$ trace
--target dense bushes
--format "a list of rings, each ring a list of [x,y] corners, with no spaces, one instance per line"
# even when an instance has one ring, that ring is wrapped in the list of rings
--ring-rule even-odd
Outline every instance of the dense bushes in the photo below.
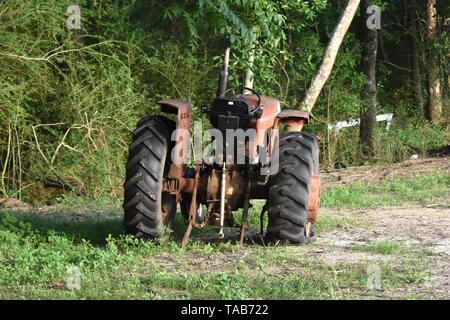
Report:
[[[146,44],[148,52],[141,50],[143,42],[157,43],[157,39],[151,39],[138,28],[132,27],[125,18],[131,15],[131,6],[105,5],[106,10],[100,7],[101,3],[94,2],[92,7],[83,11],[83,22],[86,32],[101,24],[95,35],[71,33],[65,28],[67,3],[56,1],[6,1],[2,6],[0,30],[0,111],[1,193],[10,196],[42,196],[42,185],[57,187],[94,197],[113,192],[121,185],[124,161],[127,150],[129,135],[139,117],[156,111],[156,100],[172,96],[181,96],[195,100],[195,92],[202,89],[200,63],[175,45],[163,44],[153,48]]]
[[[203,19],[200,11],[192,10],[195,6],[178,7],[172,4],[163,9],[157,2],[133,0],[117,1],[78,1],[82,8],[82,31],[68,31],[66,25],[66,10],[71,1],[42,0],[6,0],[0,3],[0,130],[0,199],[9,196],[38,202],[50,200],[67,190],[95,198],[107,194],[120,194],[124,172],[123,168],[131,131],[140,116],[158,111],[156,102],[161,98],[178,97],[189,99],[195,107],[210,100],[215,91],[217,71],[223,46],[222,35],[234,35],[231,83],[238,84],[246,61],[245,39],[242,34],[242,24],[255,22],[262,38],[271,43],[270,50],[265,50],[264,41],[259,42],[255,64],[255,87],[264,94],[280,97],[284,106],[293,106],[302,96],[321,58],[323,48],[340,10],[323,0],[267,9],[254,0],[254,10],[262,10],[256,23],[249,14],[241,21],[237,21],[232,12],[222,5],[216,7],[211,0],[206,2],[216,18],[217,26]],[[359,160],[357,130],[352,130],[328,141],[325,124],[353,117],[359,117],[361,88],[364,80],[359,71],[359,44],[354,34],[349,34],[344,43],[330,79],[315,109],[312,128],[322,136],[324,166],[331,166],[337,161],[358,164]],[[409,152],[422,151],[448,143],[448,133],[436,125],[403,125],[380,135],[379,160],[399,161]],[[281,31],[265,29],[265,25],[274,21]],[[280,12],[290,18],[289,23],[279,19]],[[406,151],[398,156],[399,144]],[[203,31],[195,36],[193,27]],[[193,112],[197,118],[200,112],[197,107]]]
[[[450,138],[450,131],[440,125],[436,125],[430,124],[424,121],[417,122],[412,120],[402,123],[400,118],[394,118],[393,123],[387,131],[385,125],[381,124],[378,133],[378,137],[376,143],[376,158],[372,159],[372,162],[388,163],[393,163],[410,159],[414,155],[422,157],[429,156],[431,152],[449,144]],[[342,129],[338,135],[323,136],[322,145],[322,158],[321,164],[323,168],[331,168],[335,166],[352,166],[368,164],[367,160],[361,158],[360,145],[358,144],[359,138],[359,131],[357,127]]]

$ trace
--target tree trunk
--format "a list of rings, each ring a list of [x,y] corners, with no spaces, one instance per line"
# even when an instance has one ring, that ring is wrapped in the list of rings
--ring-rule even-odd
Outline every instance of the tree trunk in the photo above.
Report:
[[[428,90],[428,98],[427,115],[430,121],[435,122],[440,121],[442,114],[442,108],[440,76],[439,67],[438,54],[437,50],[433,47],[436,37],[437,28],[436,5],[436,0],[427,0],[427,33],[426,37],[427,41],[427,50]]]
[[[325,51],[325,55],[317,73],[315,75],[309,88],[306,93],[305,97],[302,101],[300,105],[303,110],[310,112],[314,106],[320,93],[330,74],[341,44],[348,29],[352,21],[359,4],[361,0],[349,0],[345,9],[340,18],[340,20],[334,31],[331,39]]]
[[[420,49],[418,37],[417,18],[417,11],[416,0],[405,1],[406,9],[407,13],[408,29],[410,49],[411,64],[412,74],[412,83],[413,99],[416,109],[416,111],[419,117],[423,117],[425,115],[423,95],[422,88],[422,78],[420,64]]]
[[[441,77],[442,91],[442,103],[443,105],[442,118],[444,121],[444,125],[450,125],[450,62],[450,50],[442,52],[441,51],[439,60],[440,62],[440,69],[442,73]],[[449,16],[450,10],[445,11],[444,9],[440,15],[440,32],[450,35],[450,20]],[[449,10],[450,8],[450,1],[447,6]]]
[[[248,64],[249,62],[249,67],[245,70],[244,74],[243,85],[246,88],[253,89],[254,83],[254,75],[253,70],[254,66],[255,54],[255,47],[253,47],[250,52],[249,59]],[[251,94],[251,91],[247,90],[244,89],[244,94]]]
[[[361,111],[360,134],[361,151],[364,156],[373,157],[375,153],[375,141],[377,125],[376,116],[377,109],[376,66],[378,42],[377,39],[377,30],[368,28],[365,23],[370,16],[367,12],[367,8],[374,4],[374,0],[362,0],[361,5],[361,16],[363,20],[362,33],[362,39],[363,45],[361,69],[367,80],[363,94],[363,102],[364,104]]]

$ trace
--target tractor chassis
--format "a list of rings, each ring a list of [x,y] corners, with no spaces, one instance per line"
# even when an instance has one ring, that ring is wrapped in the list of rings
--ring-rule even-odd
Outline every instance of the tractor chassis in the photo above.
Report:
[[[244,245],[245,233],[248,229],[248,215],[250,206],[250,199],[267,199],[268,191],[265,183],[269,177],[265,177],[266,181],[262,181],[258,166],[252,165],[245,166],[245,175],[240,174],[243,166],[223,163],[220,167],[217,165],[209,167],[209,174],[202,174],[202,164],[195,164],[195,174],[193,178],[185,177],[185,165],[180,161],[190,146],[178,133],[175,138],[175,144],[183,144],[183,152],[174,155],[177,159],[171,165],[168,175],[163,181],[162,190],[175,196],[177,203],[182,200],[182,193],[193,194],[189,209],[188,225],[180,245],[185,246],[188,242],[193,227],[202,228],[208,224],[218,225],[220,229],[218,237],[224,238],[223,227],[227,226],[240,228],[240,245]],[[163,113],[175,114],[177,118],[177,129],[189,130],[191,126],[191,105],[186,101],[171,99],[158,102]],[[306,112],[295,110],[283,110],[275,117],[272,128],[277,132],[280,124],[285,124],[290,131],[301,131],[304,125],[308,123],[309,116]],[[318,172],[312,172],[308,204],[308,226],[317,219],[320,195],[320,180]],[[198,198],[202,198],[208,210],[208,218],[201,223],[196,222],[196,216],[199,205]],[[243,207],[242,217],[240,226],[233,223],[232,212]],[[266,210],[265,205],[260,213],[261,227],[261,237],[263,240],[263,216]],[[209,213],[214,213],[211,217]]]

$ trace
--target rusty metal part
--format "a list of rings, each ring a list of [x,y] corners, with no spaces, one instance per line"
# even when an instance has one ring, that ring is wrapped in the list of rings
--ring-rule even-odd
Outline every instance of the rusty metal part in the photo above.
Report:
[[[245,196],[244,204],[243,208],[242,219],[240,235],[240,246],[243,246],[244,244],[245,233],[248,228],[248,213],[250,205],[250,191],[252,183],[251,184],[252,178],[252,176],[250,176],[248,181],[247,184],[247,188]],[[253,172],[249,171],[249,175],[253,174],[251,173]]]
[[[268,130],[273,127],[276,119],[281,110],[279,100],[274,98],[265,96],[261,96],[261,103],[262,113],[260,118],[252,122],[252,127],[256,130],[256,134],[255,145],[262,145],[264,142],[264,138]],[[258,99],[257,95],[244,95],[246,101],[251,109],[257,108]]]
[[[302,131],[304,125],[309,123],[309,115],[307,112],[298,110],[287,109],[278,113],[273,123],[273,126],[267,131],[270,135],[269,143],[268,148],[268,153],[269,157],[272,157],[273,149],[279,136],[279,130],[280,124],[285,124],[288,131]]]
[[[162,188],[164,192],[168,192],[175,195],[178,203],[181,199],[181,192],[189,193],[193,193],[195,189],[195,179],[191,178],[184,178],[183,176],[185,168],[184,165],[171,164],[168,175],[163,181],[163,188]]]
[[[225,199],[226,184],[226,164],[227,163],[223,162],[222,169],[221,189],[220,198],[220,230],[218,236],[219,240],[224,238],[224,231],[223,233],[224,226],[225,206],[226,197]]]
[[[304,125],[309,124],[309,114],[304,111],[287,109],[280,112],[275,120],[273,127],[275,129],[279,129],[279,124],[285,124],[288,131],[302,131]]]
[[[196,165],[196,172],[194,190],[192,197],[190,211],[190,219],[193,223],[193,225],[197,228],[202,228],[207,224],[209,212],[208,211],[207,216],[203,222],[199,224],[195,220],[196,216],[198,212],[199,205],[201,206],[202,205],[197,203],[197,200],[195,202],[195,207],[193,207],[194,202],[193,199],[195,195],[196,200],[197,198],[197,194],[198,190],[202,190],[199,185],[201,180],[200,177],[200,173],[201,165]]]
[[[173,209],[173,205],[177,204],[172,202],[169,197],[173,197],[172,196],[166,193],[161,193],[161,214],[164,225],[168,225],[169,222],[171,218],[171,214]]]
[[[303,128],[304,124],[304,120],[289,120],[284,123],[286,126],[286,131],[288,131],[301,132]]]
[[[167,100],[162,100],[157,103],[161,106],[161,111],[167,113],[180,115],[180,111],[182,115],[188,112],[190,117],[191,109],[191,105],[189,102],[178,99],[165,99]]]
[[[320,206],[320,177],[317,175],[313,175],[311,178],[311,185],[308,197],[308,222],[313,223],[317,220]]]
[[[241,226],[240,233],[240,246],[243,247],[244,245],[245,234],[248,229],[249,229],[248,222],[246,221],[247,222],[243,222]]]
[[[309,123],[309,116],[308,112],[304,111],[288,109],[285,110],[281,111],[277,116],[277,118],[281,120],[283,122],[287,120],[294,119],[302,119],[305,121],[305,125]]]
[[[192,108],[190,103],[179,99],[168,99],[157,102],[160,104],[162,113],[163,112],[177,115],[177,123],[175,141],[175,147],[178,152],[174,152],[173,157],[174,155],[173,163],[170,168],[168,178],[163,183],[163,190],[172,194],[175,194],[178,203],[181,199],[180,192],[186,192],[193,193],[193,179],[189,179],[183,178],[185,167],[185,160],[189,153],[190,144],[189,142],[191,114],[191,110]]]
[[[189,219],[194,222],[197,209],[197,196],[198,184],[200,176],[200,171],[201,167],[200,165],[196,165],[195,176],[194,182],[194,186],[192,196],[189,213]]]
[[[200,165],[196,165],[196,170],[194,182],[194,186],[189,213],[189,223],[186,231],[183,237],[182,243],[181,244],[183,248],[187,243],[188,243],[191,231],[193,226],[195,222],[195,215],[197,207],[197,197],[198,183],[200,175]]]
[[[226,185],[225,194],[227,206],[233,211],[243,207],[248,178],[240,173],[236,166],[232,165],[226,165]],[[219,204],[221,188],[222,171],[220,170],[213,169],[208,178],[206,191],[207,193],[207,198],[209,202],[215,202],[218,204],[212,207],[212,212],[220,212],[220,208]]]
[[[188,225],[187,229],[183,237],[181,244],[182,247],[185,247],[187,244],[189,240],[190,235],[192,231],[193,223],[192,225],[191,220]]]
[[[263,180],[260,184],[259,182],[261,181],[256,180],[252,180],[254,181],[251,181],[251,188],[249,192],[251,200],[252,199],[267,199],[268,195],[268,190],[267,186]]]
[[[305,228],[305,233],[306,237],[309,237],[310,236],[311,228],[312,223],[308,221],[307,222]]]

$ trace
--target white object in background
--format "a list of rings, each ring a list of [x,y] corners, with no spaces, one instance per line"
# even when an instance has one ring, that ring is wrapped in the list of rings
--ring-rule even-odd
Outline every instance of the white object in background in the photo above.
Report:
[[[340,130],[347,127],[351,127],[358,126],[360,123],[360,119],[348,119],[350,120],[336,122],[335,124],[329,124],[328,126],[328,130],[331,131],[335,131],[336,134],[338,134]],[[386,114],[378,115],[376,117],[377,122],[387,121],[386,129],[387,130],[389,130],[392,122],[393,115],[391,112],[390,114]]]
[[[376,118],[377,122],[387,121],[385,122],[387,122],[386,126],[386,130],[389,130],[390,128],[393,116],[393,113],[388,113],[390,114],[377,115]]]

